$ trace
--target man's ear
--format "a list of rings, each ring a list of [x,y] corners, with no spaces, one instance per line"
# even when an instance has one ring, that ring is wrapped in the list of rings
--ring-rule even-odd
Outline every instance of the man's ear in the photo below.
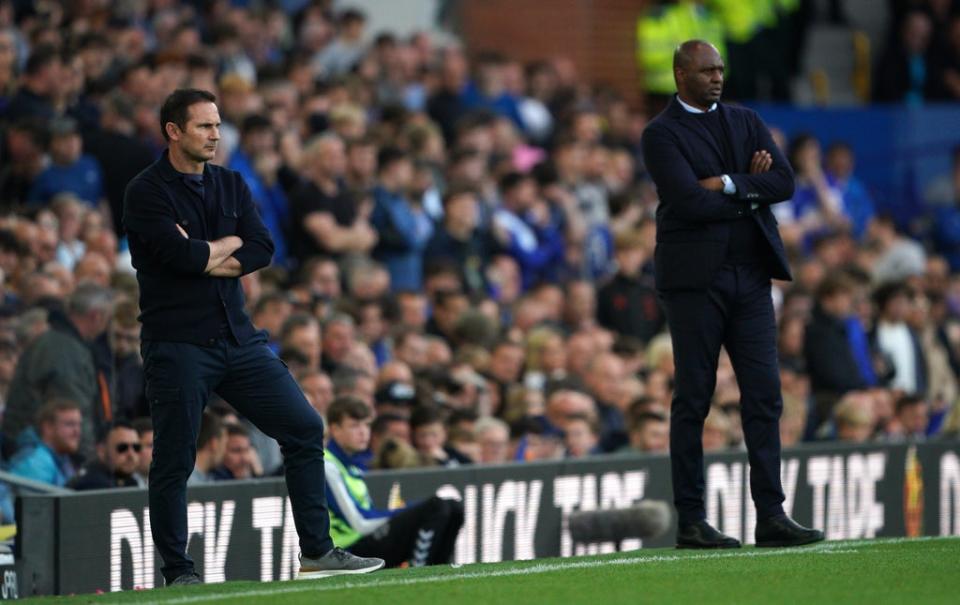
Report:
[[[169,139],[173,141],[178,141],[182,132],[178,125],[173,122],[166,122],[164,126],[165,131]]]

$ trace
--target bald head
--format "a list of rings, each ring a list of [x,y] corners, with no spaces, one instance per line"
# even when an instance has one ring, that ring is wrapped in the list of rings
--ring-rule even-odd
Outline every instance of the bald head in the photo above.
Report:
[[[685,102],[701,109],[706,110],[719,100],[722,93],[724,64],[719,52],[712,44],[703,40],[688,40],[676,48],[673,61],[674,76],[679,96]]]
[[[673,58],[673,68],[675,71],[679,69],[689,69],[694,61],[695,54],[705,49],[711,49],[719,55],[715,47],[710,43],[706,41],[697,39],[688,40],[680,44],[675,50]]]

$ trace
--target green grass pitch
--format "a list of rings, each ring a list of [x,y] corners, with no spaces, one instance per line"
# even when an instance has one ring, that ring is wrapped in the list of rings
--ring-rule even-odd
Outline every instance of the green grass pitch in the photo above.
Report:
[[[571,604],[604,605],[624,603],[687,603],[700,605],[718,603],[816,603],[897,604],[960,603],[960,538],[928,538],[911,540],[838,541],[794,549],[758,549],[753,547],[724,551],[681,551],[661,549],[587,557],[382,571],[370,575],[269,583],[240,582],[173,589],[38,599],[30,602],[66,604],[82,603],[181,604],[247,603],[289,605],[315,603],[414,605],[441,604],[448,605]]]

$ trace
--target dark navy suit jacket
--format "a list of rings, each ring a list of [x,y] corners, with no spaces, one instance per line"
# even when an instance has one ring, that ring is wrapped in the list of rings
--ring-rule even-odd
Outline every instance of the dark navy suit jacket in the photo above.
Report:
[[[140,288],[140,303],[143,340],[173,341],[207,345],[215,343],[226,320],[233,335],[242,345],[254,335],[255,330],[244,310],[244,296],[238,278],[211,277],[204,272],[209,259],[209,242],[234,234],[243,240],[243,246],[232,255],[240,262],[243,275],[270,264],[275,247],[251,198],[250,191],[239,172],[206,163],[203,174],[204,200],[189,189],[181,174],[174,170],[165,151],[161,158],[134,178],[127,187],[124,200],[123,223],[129,235],[130,249]],[[183,237],[176,228],[178,224],[188,233],[189,239]]]
[[[707,288],[725,257],[731,229],[730,222],[748,216],[757,223],[770,247],[770,259],[766,259],[772,278],[787,280],[792,279],[776,221],[768,205],[791,199],[794,188],[794,174],[763,122],[755,112],[743,107],[718,104],[717,110],[734,156],[734,166],[724,165],[723,151],[714,144],[705,128],[675,98],[647,127],[642,138],[644,160],[657,188],[660,201],[656,211],[657,241],[654,263],[657,290]],[[729,195],[704,189],[697,183],[700,179],[719,176],[727,173],[736,185],[736,194]],[[764,174],[749,174],[749,167],[754,151],[768,150],[773,158],[771,169]],[[751,209],[752,202],[760,205],[755,211]]]

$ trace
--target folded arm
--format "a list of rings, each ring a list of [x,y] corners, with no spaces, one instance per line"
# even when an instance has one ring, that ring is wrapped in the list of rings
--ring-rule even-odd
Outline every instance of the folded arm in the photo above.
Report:
[[[757,134],[758,149],[767,152],[770,156],[771,161],[767,170],[760,172],[739,173],[729,175],[736,188],[733,197],[742,201],[763,204],[773,204],[788,200],[793,197],[795,182],[794,174],[788,162],[773,139],[766,126],[758,116],[754,115],[754,124]]]
[[[641,139],[645,163],[656,185],[663,209],[664,216],[681,220],[697,222],[711,222],[737,219],[747,213],[746,208],[718,191],[712,191],[702,186],[693,169],[671,135],[659,128],[648,128]]]

